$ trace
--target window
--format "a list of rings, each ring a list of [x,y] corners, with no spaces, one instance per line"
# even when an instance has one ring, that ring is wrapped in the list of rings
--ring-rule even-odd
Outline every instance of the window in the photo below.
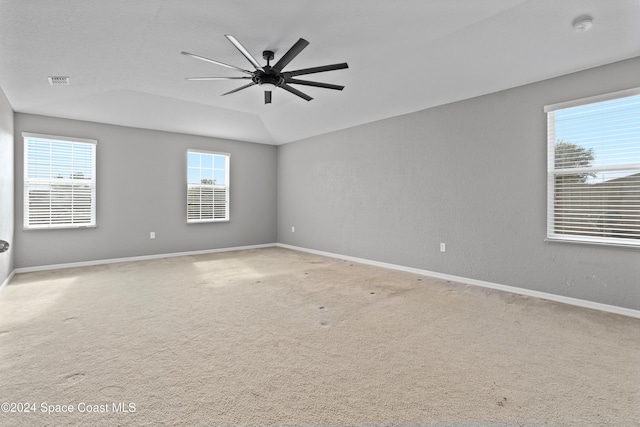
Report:
[[[187,223],[204,222],[229,221],[229,167],[230,155],[226,153],[207,152],[191,150],[187,151]]]
[[[23,133],[24,143],[24,229],[41,229],[91,227],[96,226],[96,185],[95,166],[97,141],[92,140]]]
[[[640,246],[640,88],[546,107],[548,119],[548,179],[547,236],[549,240],[560,240],[617,245]]]

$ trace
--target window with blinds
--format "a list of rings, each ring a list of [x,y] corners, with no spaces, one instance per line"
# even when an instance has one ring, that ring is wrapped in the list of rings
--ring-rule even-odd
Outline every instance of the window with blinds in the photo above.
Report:
[[[640,246],[640,88],[546,107],[548,122],[548,184],[547,239],[618,245]]]
[[[96,223],[96,182],[95,167],[97,141],[92,140],[23,133],[24,143],[24,229],[40,229],[94,227]]]
[[[226,153],[207,152],[191,150],[187,151],[187,223],[204,222],[229,221],[229,167],[230,155]]]

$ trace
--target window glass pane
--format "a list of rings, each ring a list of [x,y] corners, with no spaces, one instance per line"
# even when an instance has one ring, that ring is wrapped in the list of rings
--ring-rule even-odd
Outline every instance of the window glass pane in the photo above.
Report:
[[[199,153],[189,152],[188,155],[188,166],[191,167],[200,167],[200,159],[201,155]]]
[[[191,184],[200,184],[200,179],[201,181],[200,174],[200,169],[198,168],[189,167],[188,170],[188,183]]]
[[[640,139],[640,95],[564,109],[555,111],[556,168],[576,168],[588,166],[603,167],[624,164],[640,164],[640,150],[638,146]]]
[[[209,185],[213,185],[213,170],[211,169],[202,169],[201,172],[201,184]]]
[[[90,179],[92,176],[92,155],[93,147],[88,145],[75,143],[73,147],[73,175],[74,179]]]
[[[202,162],[201,166],[204,168],[213,168],[213,156],[210,154],[202,154]]]
[[[213,157],[215,162],[214,167],[217,169],[224,169],[225,167],[226,161],[226,157],[224,156],[217,155]]]
[[[225,171],[215,170],[214,176],[216,185],[226,185],[225,178]]]

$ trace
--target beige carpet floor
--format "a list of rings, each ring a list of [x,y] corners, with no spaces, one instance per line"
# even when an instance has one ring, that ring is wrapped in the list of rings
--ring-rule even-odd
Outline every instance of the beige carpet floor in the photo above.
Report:
[[[1,426],[303,425],[368,426],[398,425],[417,426],[640,426],[640,320],[531,298],[278,248],[261,249],[21,274],[0,294],[0,402],[15,403],[0,413]]]

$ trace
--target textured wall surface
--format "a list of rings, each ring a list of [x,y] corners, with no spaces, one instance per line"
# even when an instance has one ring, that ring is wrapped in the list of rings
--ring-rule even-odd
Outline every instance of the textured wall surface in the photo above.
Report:
[[[14,247],[13,243],[14,229],[14,163],[13,136],[13,119],[14,113],[2,89],[0,87],[0,240],[5,240],[11,244],[9,251],[0,254],[0,285],[4,282],[13,270]]]
[[[247,143],[195,136],[17,113],[15,117],[16,179],[16,231],[15,235],[16,267],[25,267],[116,258],[212,249],[270,243],[276,242],[276,146]],[[97,228],[61,230],[23,230],[23,148],[22,131],[97,140]],[[187,149],[196,149],[227,152],[231,154],[230,177],[230,222],[186,224],[186,153]],[[156,232],[156,239],[150,239],[150,231]]]
[[[313,249],[389,263],[640,310],[640,250],[546,242],[546,116],[542,109],[546,105],[640,86],[640,57],[569,75],[283,145],[278,150],[278,242]],[[440,242],[446,243],[446,253],[439,250]]]

